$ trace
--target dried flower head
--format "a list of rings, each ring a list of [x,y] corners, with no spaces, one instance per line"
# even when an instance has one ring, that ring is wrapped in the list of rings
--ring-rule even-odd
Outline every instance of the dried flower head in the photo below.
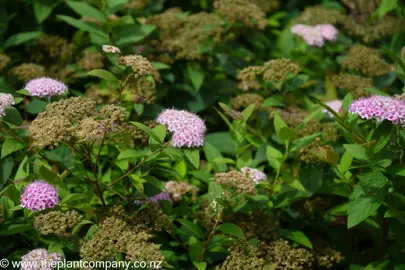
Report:
[[[57,59],[61,61],[65,61],[71,59],[75,52],[75,47],[74,43],[69,43],[69,41],[63,37],[44,34],[42,34],[36,43],[36,50],[38,51],[33,52],[33,56],[37,62],[44,60],[48,60],[47,58],[53,59]]]
[[[196,187],[185,182],[171,181],[169,181],[165,183],[165,187],[166,191],[170,194],[171,198],[175,201],[180,201],[183,197],[185,195],[188,193],[192,193],[193,198],[195,198],[199,189]]]
[[[242,269],[246,270],[265,269],[269,264],[265,259],[259,247],[252,246],[249,242],[243,241],[245,242],[238,243],[234,245],[229,248],[229,253],[225,260],[222,264],[221,267],[217,267],[216,270],[225,270]]]
[[[135,10],[139,10],[144,8],[152,1],[150,0],[133,0],[126,3],[124,7],[128,9]]]
[[[255,183],[252,179],[244,175],[243,173],[235,171],[230,171],[226,173],[218,173],[215,175],[215,179],[217,183],[222,185],[233,193],[240,194],[247,194],[254,195],[256,194]]]
[[[314,253],[314,257],[317,264],[321,267],[328,268],[326,269],[331,269],[344,260],[344,256],[341,253],[341,252],[334,249],[330,247],[326,246],[321,248],[316,248],[313,253]]]
[[[316,139],[309,144],[300,149],[298,155],[300,160],[308,164],[331,163],[336,162],[335,158],[337,154],[336,153],[332,147],[324,142],[320,137],[317,137]]]
[[[0,71],[1,71],[9,64],[11,59],[10,58],[10,57],[4,54],[0,54]]]
[[[56,102],[53,102],[47,105],[45,113],[46,116],[62,116],[66,118],[71,122],[77,122],[85,118],[96,114],[96,105],[95,101],[87,98],[81,97],[72,97],[67,99],[63,99]]]
[[[334,100],[332,101],[326,102],[325,104],[331,108],[334,112],[339,113],[342,107],[342,101],[340,100]],[[331,113],[325,109],[323,109],[323,113],[326,113],[328,116],[333,117],[334,117],[332,113]]]
[[[15,104],[15,101],[13,95],[10,94],[0,93],[0,118],[4,117],[6,113],[5,112],[6,108],[7,108]]]
[[[263,11],[267,13],[279,9],[280,5],[280,1],[278,0],[250,0],[250,2],[256,5],[262,9]]]
[[[62,142],[70,141],[72,138],[71,129],[72,131],[72,124],[66,117],[62,116],[54,115],[48,116],[45,112],[41,113],[34,119],[29,128],[30,134],[33,140],[33,144],[41,148],[48,146],[52,147],[57,146]]]
[[[241,81],[238,86],[241,89],[245,91],[252,89],[256,90],[260,89],[261,85],[257,78],[258,76],[262,75],[263,71],[263,67],[261,66],[250,66],[244,69],[238,74],[237,79]]]
[[[352,96],[356,99],[360,97],[369,96],[370,94],[369,92],[364,89],[367,88],[371,88],[373,85],[372,79],[349,74],[338,74],[340,75],[335,75],[331,77],[331,80],[333,85],[338,88],[342,88],[348,90]]]
[[[286,58],[279,58],[281,59],[277,59],[271,60],[265,63],[262,68],[263,70],[263,80],[267,82],[272,82],[285,81],[288,77],[288,75],[293,74],[297,75],[300,71],[301,73],[301,68],[295,63],[291,60]]]
[[[140,55],[127,55],[129,56],[124,56],[120,57],[119,63],[126,66],[126,67],[130,67],[133,71],[134,73],[134,77],[137,79],[144,76],[148,75],[152,75],[156,71],[152,66],[150,62],[144,57]]]
[[[117,55],[121,54],[121,50],[117,47],[110,45],[104,45],[103,44],[102,49],[105,53],[117,54]]]
[[[33,250],[26,254],[21,257],[22,265],[21,270],[51,270],[53,269],[57,262],[62,260],[62,256],[60,254],[56,253],[52,253],[48,252],[48,250],[40,248]]]
[[[252,104],[253,104],[257,105],[255,107],[256,110],[260,109],[264,99],[261,95],[255,94],[246,93],[246,94],[239,95],[232,99],[231,102],[233,109],[238,110],[245,108]]]
[[[349,108],[349,112],[355,114],[359,115],[362,119],[375,119],[380,122],[387,120],[395,124],[399,124],[401,125],[405,124],[405,101],[395,99],[390,97],[375,95],[367,98],[361,98],[355,101],[351,104]]]
[[[246,27],[263,29],[268,25],[265,12],[258,6],[248,0],[216,0],[214,3],[214,7],[217,12],[224,17],[229,21],[233,23],[239,22],[246,26]]]
[[[267,175],[261,171],[260,171],[256,169],[247,167],[243,167],[242,169],[241,167],[241,172],[246,176],[250,178],[257,184],[263,181],[266,181],[267,179]]]
[[[172,143],[174,147],[199,147],[203,145],[204,141],[204,136],[206,131],[206,127],[204,122],[201,118],[194,114],[190,112],[183,110],[170,109],[166,109],[158,116],[156,121],[161,124],[166,126],[169,131],[173,132]]]
[[[43,78],[34,79],[30,81],[25,85],[24,89],[26,89],[31,95],[36,96],[43,98],[46,97],[50,97],[64,94],[67,90],[67,86],[63,83],[54,79],[45,77],[41,77]]]
[[[168,201],[171,203],[173,203],[173,201],[170,196],[169,193],[165,192],[162,192],[158,194],[147,198],[144,200],[136,200],[135,199],[134,204],[138,205],[142,205],[149,201],[153,203],[158,203],[162,201]]]
[[[345,15],[341,14],[340,10],[336,9],[327,9],[320,5],[316,5],[318,6],[312,6],[305,8],[305,9],[300,15],[296,21],[297,24],[315,25],[324,24],[328,24],[335,25],[345,20]]]
[[[46,209],[55,207],[59,202],[59,197],[56,188],[50,184],[44,181],[38,180],[40,181],[35,181],[26,186],[21,197],[21,206],[28,209],[32,211],[41,211]]]
[[[308,111],[302,109],[298,107],[295,107],[291,106],[285,109],[280,112],[280,115],[282,118],[287,124],[289,126],[294,128],[301,124],[305,118],[309,115]]]
[[[45,67],[37,64],[31,63],[25,63],[10,69],[10,73],[15,76],[20,80],[26,82],[36,78],[43,77],[45,74]]]
[[[79,67],[83,70],[86,70],[99,69],[103,68],[104,64],[105,57],[100,53],[98,52],[92,52],[85,50],[83,56],[78,62]]]
[[[372,77],[377,76],[381,76],[390,72],[394,71],[394,67],[386,62],[379,52],[375,49],[366,47],[361,45],[354,46],[348,51],[341,64],[344,69],[354,70],[358,70],[366,76]]]
[[[74,225],[75,225],[81,221],[82,217],[77,211],[73,210],[68,212],[52,211],[34,216],[34,226],[39,230],[42,235],[46,235],[53,234],[62,237],[68,237],[72,235],[71,231]]]

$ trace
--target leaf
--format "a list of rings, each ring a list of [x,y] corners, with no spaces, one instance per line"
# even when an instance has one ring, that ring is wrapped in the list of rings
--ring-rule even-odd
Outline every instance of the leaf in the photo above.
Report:
[[[353,101],[353,98],[349,92],[348,94],[346,94],[342,101],[342,105],[343,109],[347,111],[348,110],[350,106]]]
[[[224,191],[223,187],[219,184],[214,181],[211,181],[209,184],[208,191],[208,195],[210,199],[210,203],[212,203],[215,201],[220,202],[225,198]]]
[[[193,261],[194,266],[198,269],[196,270],[206,270],[207,266],[207,262],[203,261],[205,262],[199,262]]]
[[[276,229],[278,230],[276,231],[285,237],[290,239],[295,242],[304,246],[313,249],[312,244],[307,236],[302,232],[298,230]]]
[[[272,167],[276,170],[278,170],[281,166],[283,162],[283,155],[278,149],[274,148],[271,146],[267,146],[266,153],[267,158],[271,167]]]
[[[8,155],[24,148],[24,145],[16,140],[12,138],[8,138],[10,139],[6,139],[6,141],[2,144],[1,153],[1,158],[3,158]]]
[[[362,146],[355,144],[344,144],[343,146],[350,155],[360,160],[370,160],[366,152],[366,149]]]
[[[3,119],[6,122],[11,124],[15,126],[19,126],[23,124],[23,118],[22,118],[20,113],[16,108],[12,107],[9,107],[5,109],[6,113],[6,114]]]
[[[176,219],[176,221],[177,221],[183,225],[185,227],[191,231],[194,235],[195,236],[199,238],[197,239],[204,239],[204,234],[201,228],[196,224],[188,220],[182,219],[178,218],[180,219]]]
[[[28,113],[36,115],[37,114],[41,112],[45,111],[47,104],[46,102],[38,99],[33,99],[30,103],[29,101],[28,107],[27,109]]]
[[[5,42],[3,46],[5,48],[6,48],[19,45],[40,37],[41,33],[40,31],[35,31],[31,32],[25,32],[16,34],[9,37]]]
[[[287,127],[288,127],[286,123],[284,121],[279,114],[275,114],[274,119],[274,125],[277,135],[280,137],[279,135],[282,128]]]
[[[300,170],[299,171],[299,178],[301,183],[305,188],[306,193],[309,197],[310,196],[317,192],[322,185],[322,181],[324,173],[323,170],[323,166],[319,165],[320,166],[301,166]]]
[[[69,194],[61,200],[61,203],[71,205],[75,205],[73,204],[78,202],[77,201],[85,200],[89,198],[88,197],[86,194],[78,193],[73,193]]]
[[[53,9],[53,5],[52,0],[34,0],[33,3],[33,8],[35,16],[38,22],[38,23],[42,23],[51,13]]]
[[[112,73],[109,71],[102,69],[94,69],[87,73],[87,76],[95,76],[103,79],[107,81],[113,82],[120,83],[119,79]]]
[[[266,99],[262,104],[262,108],[269,107],[284,107],[284,103],[280,101],[273,97],[270,97]]]
[[[14,163],[13,159],[10,155],[9,157],[3,158],[0,161],[0,189],[2,188],[7,181],[8,179],[11,175],[13,169]]]
[[[283,127],[278,134],[280,139],[286,141],[290,141],[296,139],[297,135],[296,131],[294,129],[287,127]]]
[[[102,28],[96,24],[88,22],[87,22],[77,19],[64,15],[57,15],[56,17],[61,20],[77,28],[86,32],[92,33],[100,37],[102,37],[108,40],[106,34]]]
[[[404,74],[405,72],[405,62],[390,50],[387,48],[383,46],[381,46],[382,50],[397,64],[399,65],[403,72]],[[392,0],[394,1],[396,1],[397,0]],[[387,0],[383,1],[385,2]]]
[[[139,128],[150,136],[158,142],[161,143],[163,142],[162,138],[155,133],[152,129],[145,125],[141,123],[137,122],[129,122]]]
[[[72,234],[74,234],[80,230],[80,228],[84,226],[85,225],[89,224],[93,224],[93,222],[89,220],[81,220],[79,223],[75,224],[72,230]]]
[[[236,237],[240,239],[245,239],[245,235],[242,229],[238,226],[232,223],[225,223],[216,227],[215,231],[220,231],[224,233],[229,234]]]
[[[205,75],[204,77],[204,73],[199,64],[189,64],[187,67],[187,73],[188,77],[191,81],[194,87],[197,92],[199,91],[204,81]]]
[[[294,91],[298,89],[305,83],[309,80],[309,76],[304,74],[301,74],[285,81],[283,85],[283,91],[286,92],[290,92]]]
[[[249,119],[254,110],[256,106],[256,104],[250,104],[249,106],[242,111],[242,115],[245,122]]]
[[[193,261],[200,261],[200,254],[202,253],[203,247],[203,243],[193,236],[191,236],[188,242],[189,252],[190,259]]]
[[[88,17],[96,19],[102,22],[106,22],[107,20],[104,14],[100,11],[94,7],[83,1],[67,1],[66,3],[77,13],[83,16],[84,17]]]
[[[164,63],[152,61],[149,63],[151,63],[153,68],[157,70],[162,70],[171,69],[171,66],[168,65]]]
[[[221,153],[211,144],[207,142],[205,142],[204,147],[204,152],[207,160],[212,163],[216,171],[221,172],[223,172],[227,170],[227,168],[226,164],[222,163],[215,163],[214,160],[223,157]]]
[[[160,139],[156,142],[161,143],[162,143],[166,137],[167,129],[166,127],[162,125],[158,125],[152,129],[153,133],[157,135],[156,136]],[[148,143],[152,144],[154,143],[153,141],[151,142],[152,137],[151,139],[150,137],[150,142]]]
[[[381,19],[388,13],[396,8],[398,4],[398,0],[382,0],[378,8],[373,15],[373,16],[376,15]]]
[[[211,133],[206,136],[204,141],[209,143],[217,149],[223,154],[234,156],[235,154],[235,146],[232,140],[231,136],[229,132],[214,132],[216,133]]]
[[[353,156],[350,155],[348,151],[345,151],[343,155],[342,156],[339,167],[341,172],[344,173],[346,173],[350,168],[353,161]]]
[[[185,155],[192,165],[197,169],[199,168],[200,160],[200,153],[198,149],[184,149],[184,151]]]
[[[120,47],[131,45],[144,39],[148,36],[154,31],[156,27],[154,25],[142,24],[138,25],[134,24],[129,24],[131,25],[125,25],[115,29],[116,41],[116,45]]]

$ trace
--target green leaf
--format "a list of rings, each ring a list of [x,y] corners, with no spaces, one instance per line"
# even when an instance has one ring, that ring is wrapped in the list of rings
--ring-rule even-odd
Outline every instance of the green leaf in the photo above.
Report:
[[[264,102],[263,101],[262,108],[269,107],[284,107],[284,103],[280,101],[273,97],[271,97],[267,98]]]
[[[388,13],[396,8],[398,4],[398,0],[382,0],[378,8],[373,15],[373,16],[376,15],[381,19]]]
[[[2,144],[1,153],[1,158],[3,158],[8,155],[24,148],[24,145],[16,140],[12,138],[8,138],[10,139],[6,139],[6,141]]]
[[[296,150],[300,149],[309,144],[316,138],[322,135],[322,133],[320,132],[318,133],[312,134],[298,139],[294,140],[293,144],[291,148],[291,152],[295,152]]]
[[[309,80],[309,76],[304,74],[301,74],[285,81],[283,85],[283,91],[286,92],[290,92],[294,91],[298,89],[305,83]]]
[[[187,67],[187,73],[188,77],[191,81],[194,87],[197,92],[199,91],[204,81],[205,76],[203,71],[200,66],[201,65],[195,64],[189,64]]]
[[[312,249],[313,248],[311,243],[308,237],[302,232],[298,230],[276,229],[278,230],[276,231],[285,237],[290,239],[295,242],[304,246]]]
[[[156,69],[157,70],[162,70],[171,69],[171,66],[168,65],[164,63],[159,62],[151,61],[152,67]]]
[[[45,111],[47,104],[46,102],[38,99],[33,99],[33,100],[29,102],[28,107],[27,109],[28,113],[36,115],[37,114],[41,112]]]
[[[279,137],[281,140],[288,141],[296,139],[297,135],[296,131],[294,129],[287,127],[283,127],[279,132]]]
[[[156,127],[152,129],[153,133],[157,135],[156,136],[160,139],[156,142],[161,143],[164,141],[164,140],[166,136],[167,130],[167,128],[166,127],[162,125],[160,125],[156,126]],[[150,142],[151,145],[154,142]]]
[[[206,270],[207,266],[207,262],[204,261],[202,262],[193,261],[194,266],[198,269],[196,270]]]
[[[99,26],[98,25],[93,23],[87,22],[77,19],[64,15],[57,15],[56,17],[61,20],[77,28],[86,32],[92,33],[107,40],[107,36],[103,29]]]
[[[182,219],[178,218],[180,219],[176,219],[176,221],[177,221],[192,232],[196,238],[197,237],[199,239],[204,239],[204,234],[201,228],[196,224],[188,220]]]
[[[155,133],[152,129],[145,125],[141,123],[137,122],[129,122],[139,128],[146,133],[151,137],[154,139],[158,142],[162,143],[163,142],[162,138]]]
[[[200,160],[200,153],[198,149],[184,149],[184,151],[185,155],[192,165],[197,169],[199,168]]]
[[[9,157],[3,158],[0,161],[0,189],[2,188],[7,181],[11,175],[13,169],[14,163],[13,159],[10,155]]]
[[[87,200],[88,198],[89,197],[85,194],[81,193],[72,193],[70,194],[69,194],[61,200],[61,203],[71,205],[73,205],[79,201],[83,200]]]
[[[350,168],[352,164],[353,160],[353,156],[349,154],[348,150],[347,152],[346,150],[342,156],[339,167],[341,172],[344,173],[346,173]]]
[[[148,36],[154,31],[156,27],[154,25],[142,24],[139,25],[133,24],[129,25],[125,25],[119,28],[115,28],[116,41],[116,45],[120,47],[131,45],[144,39]]]
[[[281,166],[283,162],[283,155],[278,149],[274,148],[271,146],[267,146],[266,152],[267,158],[271,167],[272,167],[276,170],[278,170]]]
[[[223,154],[234,156],[235,154],[235,145],[232,140],[231,136],[229,132],[214,132],[216,133],[211,133],[206,136],[205,138],[205,142],[208,142],[221,152]]]
[[[244,233],[242,229],[238,226],[232,223],[225,223],[220,225],[214,230],[219,231],[220,231],[226,234],[228,234],[236,237],[240,239],[244,239],[246,238]]]
[[[52,0],[34,0],[33,3],[33,8],[35,16],[38,22],[38,23],[42,23],[51,13],[53,9],[53,4]]]
[[[20,113],[16,108],[12,107],[9,107],[5,109],[6,113],[6,114],[3,119],[6,122],[11,124],[15,126],[19,126],[23,124],[23,118],[22,118]]]
[[[93,224],[93,222],[89,220],[81,220],[80,222],[75,225],[74,226],[72,230],[72,234],[74,234],[80,230],[80,228],[84,226],[85,225],[89,224]]]
[[[399,65],[403,72],[404,74],[405,72],[405,62],[390,50],[387,48],[383,46],[381,46],[382,50],[397,64]],[[396,1],[397,0],[392,0],[394,1]]]
[[[135,174],[131,174],[130,176],[131,178],[131,182],[134,186],[138,192],[141,196],[144,196],[144,187],[143,183],[146,181],[140,177],[139,176]]]
[[[211,181],[209,184],[208,191],[208,195],[210,199],[210,203],[211,203],[215,202],[213,201],[220,202],[225,198],[224,191],[223,187],[219,184],[214,181]]]
[[[287,127],[288,127],[286,123],[284,121],[279,114],[275,114],[274,119],[274,125],[277,135],[280,137],[279,135],[282,128]]]
[[[5,48],[6,48],[19,45],[40,37],[41,33],[40,31],[35,31],[31,32],[25,32],[16,34],[9,37],[5,42],[3,46]]]
[[[226,164],[222,163],[215,163],[214,160],[223,157],[219,150],[214,147],[211,143],[205,142],[204,145],[204,152],[206,157],[209,162],[213,163],[213,165],[216,171],[221,172],[223,172],[227,170],[227,168]]]
[[[350,155],[360,160],[370,160],[366,152],[366,149],[362,146],[355,144],[344,144],[343,146]]]
[[[244,121],[247,121],[250,117],[254,110],[256,106],[256,104],[250,104],[249,106],[242,111],[242,114]]]
[[[96,19],[102,22],[106,22],[107,20],[104,14],[100,11],[94,7],[83,1],[67,1],[66,3],[77,13],[83,16],[84,17],[88,17]]]
[[[342,101],[342,105],[343,109],[347,111],[349,108],[354,99],[353,98],[349,92],[348,94],[346,94]]]
[[[189,252],[190,259],[193,261],[200,261],[200,254],[202,253],[203,247],[203,243],[193,236],[191,236],[188,242]]]
[[[112,73],[109,71],[102,69],[94,69],[87,73],[87,76],[94,76],[98,77],[107,81],[113,82],[120,83],[119,79]]]

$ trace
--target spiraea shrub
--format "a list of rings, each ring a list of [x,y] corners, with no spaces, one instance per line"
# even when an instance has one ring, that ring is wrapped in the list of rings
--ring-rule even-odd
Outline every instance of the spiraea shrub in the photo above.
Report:
[[[105,262],[143,262],[141,268],[217,270],[252,269],[405,269],[405,75],[405,4],[395,0],[322,0],[307,1],[279,0],[68,0],[64,1],[16,0],[0,2],[0,259],[1,267],[32,269],[72,268],[60,263],[86,261],[95,269],[106,269]],[[13,262],[23,262],[18,268]]]

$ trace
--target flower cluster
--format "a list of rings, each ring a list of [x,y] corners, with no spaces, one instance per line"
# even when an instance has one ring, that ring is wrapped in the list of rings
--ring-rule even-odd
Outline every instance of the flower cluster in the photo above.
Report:
[[[165,183],[165,187],[166,191],[170,194],[171,198],[175,201],[180,201],[184,195],[188,193],[192,193],[193,198],[195,198],[199,189],[196,187],[185,182],[171,181],[169,181]]]
[[[34,79],[30,81],[25,85],[24,89],[26,89],[31,95],[41,97],[41,98],[48,97],[48,98],[53,96],[60,95],[64,94],[67,90],[67,86],[63,83],[54,79],[45,77],[40,78]]]
[[[241,171],[245,176],[249,177],[257,184],[263,181],[266,181],[267,179],[267,175],[264,173],[256,169],[247,167],[243,167],[242,169],[241,167]]]
[[[46,209],[55,207],[59,202],[59,198],[58,193],[56,188],[50,184],[44,181],[34,181],[25,187],[23,193],[21,197],[21,206],[28,209],[32,211],[41,211]]]
[[[45,76],[45,68],[44,66],[33,63],[23,63],[23,64],[16,66],[10,70],[10,74],[14,75],[15,76],[20,80],[24,82],[30,81],[30,80],[38,78]]]
[[[162,192],[158,194],[147,198],[144,200],[136,200],[135,199],[134,204],[138,205],[142,205],[149,201],[153,203],[158,203],[165,200],[171,202],[169,203],[173,203],[173,201],[170,196],[169,193],[165,192]]]
[[[37,269],[46,270],[50,270],[54,269],[55,263],[62,260],[62,256],[60,254],[56,253],[51,253],[47,250],[45,249],[39,248],[34,250],[33,250],[26,254],[21,257],[22,265],[21,270],[30,270]],[[38,267],[33,267],[33,265],[38,265]]]
[[[110,45],[104,45],[103,44],[102,49],[105,53],[117,54],[121,54],[121,50],[117,47]]]
[[[325,104],[331,108],[334,112],[339,113],[342,107],[342,101],[340,100],[334,100],[332,101],[326,102]],[[328,116],[333,117],[333,114],[325,109],[323,109],[323,113],[326,113]]]
[[[349,112],[355,114],[359,115],[362,119],[370,119],[374,118],[380,122],[387,120],[394,124],[398,124],[402,125],[405,124],[405,101],[395,99],[390,97],[375,95],[367,98],[361,98],[355,101],[350,105]]]
[[[322,24],[313,26],[301,24],[295,24],[291,29],[292,33],[303,38],[306,43],[311,46],[323,47],[325,40],[332,41],[336,40],[339,32],[333,25],[329,24]]]
[[[5,112],[6,108],[11,106],[15,104],[15,102],[14,97],[10,94],[0,93],[0,118],[5,116]]]
[[[0,71],[4,69],[10,62],[11,61],[10,57],[4,54],[0,54]]]
[[[331,80],[332,84],[337,88],[345,89],[350,92],[351,95],[356,99],[360,97],[369,96],[370,94],[369,92],[364,89],[367,88],[371,88],[373,85],[372,78],[370,78],[362,77],[350,74],[339,74],[331,76]]]
[[[42,235],[46,235],[53,234],[62,237],[68,237],[72,235],[71,231],[74,226],[81,221],[82,217],[77,211],[73,210],[68,212],[52,211],[48,212],[39,214],[34,217],[34,226],[39,230]]]
[[[199,147],[203,145],[204,141],[204,135],[206,131],[206,127],[204,121],[196,115],[190,112],[182,110],[170,109],[166,109],[158,116],[156,121],[161,124],[166,126],[169,131],[173,132],[172,143],[174,147]]]

